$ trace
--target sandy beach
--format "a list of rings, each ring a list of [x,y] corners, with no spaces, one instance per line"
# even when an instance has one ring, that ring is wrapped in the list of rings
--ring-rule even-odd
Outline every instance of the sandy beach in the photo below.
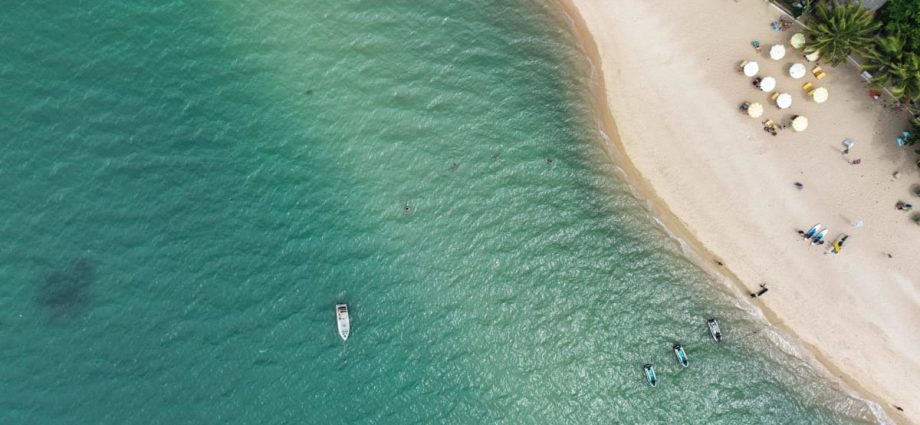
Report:
[[[748,299],[774,324],[810,350],[818,361],[857,394],[879,404],[896,423],[920,423],[920,285],[920,228],[894,206],[900,200],[920,205],[920,199],[911,194],[911,186],[920,183],[916,156],[896,146],[895,137],[906,128],[906,115],[887,110],[869,96],[854,66],[824,67],[828,77],[818,81],[809,72],[804,79],[792,79],[786,71],[794,61],[813,67],[788,42],[795,29],[776,33],[769,26],[781,13],[767,2],[750,0],[705,2],[572,0],[565,5],[582,37],[587,55],[601,71],[597,83],[599,119],[613,158],[622,165],[640,195],[650,200],[651,208],[677,236],[686,240],[704,265],[736,281],[738,296]],[[758,60],[761,76],[775,76],[778,91],[792,94],[793,106],[783,111],[736,69],[741,60]],[[787,128],[774,137],[762,130],[761,120],[788,122],[794,114],[808,116],[810,126],[801,134]],[[825,246],[812,246],[796,233],[818,223],[830,229]],[[829,101],[816,105],[800,87],[809,81],[830,91]],[[765,116],[755,120],[738,110],[743,101],[763,103]],[[830,244],[842,234],[851,235],[840,255],[826,255]],[[770,60],[768,50],[774,43],[785,43],[788,53],[782,60]],[[755,300],[746,296],[765,282],[770,291]],[[849,154],[841,154],[845,137],[856,142]],[[750,44],[756,38],[766,47],[757,53]]]

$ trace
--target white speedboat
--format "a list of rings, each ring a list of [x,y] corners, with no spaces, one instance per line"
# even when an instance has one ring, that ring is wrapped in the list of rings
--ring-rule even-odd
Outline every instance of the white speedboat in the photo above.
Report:
[[[336,304],[336,316],[337,322],[338,332],[343,341],[347,340],[349,336],[350,330],[350,321],[347,304]]]
[[[718,323],[715,318],[707,320],[707,322],[711,336],[715,342],[720,342],[722,338],[722,334]]]

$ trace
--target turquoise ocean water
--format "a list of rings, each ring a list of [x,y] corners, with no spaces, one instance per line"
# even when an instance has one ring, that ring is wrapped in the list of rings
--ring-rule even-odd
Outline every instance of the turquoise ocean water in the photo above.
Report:
[[[6,3],[0,19],[0,237],[0,424],[589,424],[682,423],[705,424],[832,424],[874,422],[870,409],[819,376],[687,259],[632,195],[601,148],[589,101],[586,63],[560,9],[554,3],[466,1],[175,1],[59,1]],[[351,304],[352,337],[343,345],[335,332],[333,304]],[[705,318],[719,316],[727,341],[716,345],[707,338]],[[673,342],[686,345],[692,367],[680,370],[669,348]],[[641,365],[655,362],[661,383],[653,390],[643,381]]]

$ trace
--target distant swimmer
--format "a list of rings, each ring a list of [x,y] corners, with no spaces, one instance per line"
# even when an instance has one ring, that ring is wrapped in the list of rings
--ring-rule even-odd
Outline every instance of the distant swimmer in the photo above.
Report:
[[[412,210],[412,208],[409,204],[408,201],[404,206],[404,213],[407,214],[411,214]]]

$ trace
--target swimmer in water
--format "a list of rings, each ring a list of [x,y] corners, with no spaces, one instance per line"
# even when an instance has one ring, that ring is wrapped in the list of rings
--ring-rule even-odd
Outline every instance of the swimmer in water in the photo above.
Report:
[[[412,210],[411,206],[407,203],[404,206],[404,213],[406,214],[410,214]]]

